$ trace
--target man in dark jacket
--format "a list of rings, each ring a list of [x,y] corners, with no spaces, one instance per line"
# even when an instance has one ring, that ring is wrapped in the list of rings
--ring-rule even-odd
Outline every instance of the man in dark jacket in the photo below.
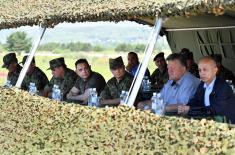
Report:
[[[217,115],[224,116],[233,123],[235,123],[235,98],[233,92],[231,88],[226,82],[226,81],[216,76],[218,69],[216,65],[216,62],[210,57],[203,57],[199,62],[199,71],[200,77],[202,81],[198,87],[196,92],[194,96],[189,102],[186,106],[179,106],[178,109],[178,113],[181,114],[186,114],[192,109],[196,107],[198,108],[201,107],[208,109],[209,113],[213,115]]]

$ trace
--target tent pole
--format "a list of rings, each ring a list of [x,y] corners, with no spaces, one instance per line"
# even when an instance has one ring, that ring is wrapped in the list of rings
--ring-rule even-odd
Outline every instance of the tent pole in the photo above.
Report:
[[[42,28],[41,26],[40,28],[40,34],[36,41],[34,43],[31,49],[27,59],[20,73],[19,77],[15,86],[19,88],[20,88],[24,78],[33,58],[37,49],[37,48],[39,45],[46,30],[46,27]]]
[[[144,58],[139,70],[136,74],[136,78],[135,82],[134,80],[132,81],[136,83],[134,83],[133,88],[130,88],[130,93],[127,100],[127,105],[131,107],[133,106],[137,95],[139,91],[140,86],[148,65],[148,63],[151,57],[153,50],[161,29],[162,23],[162,18],[158,18],[160,19],[156,20],[155,25],[153,31],[153,33],[151,35],[151,39],[148,45],[147,46]]]

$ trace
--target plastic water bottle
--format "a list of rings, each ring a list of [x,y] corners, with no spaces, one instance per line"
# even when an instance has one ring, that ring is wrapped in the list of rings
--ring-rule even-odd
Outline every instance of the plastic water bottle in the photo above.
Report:
[[[30,82],[29,88],[29,92],[32,96],[33,95],[37,94],[37,89],[35,83]]]
[[[161,99],[161,95],[160,93],[156,94],[158,93],[153,93],[153,95],[151,99],[152,103],[152,109],[154,113],[160,116],[164,115],[165,109],[165,105],[163,101],[163,99]]]
[[[88,102],[88,106],[98,106],[99,102],[98,94],[97,93],[96,88],[90,88],[89,91]]]
[[[12,86],[11,81],[9,80],[7,80],[4,86],[4,87],[9,88],[13,87]]]
[[[164,99],[160,99],[159,97],[159,109],[157,113],[159,114],[157,115],[163,116],[165,113],[165,104],[163,100]]]
[[[152,98],[151,97],[152,106],[153,107],[151,107],[154,113],[156,113],[157,106],[158,102],[157,104],[158,100],[157,102],[158,99],[157,98],[157,93],[154,92]]]
[[[126,103],[125,102],[128,95],[128,91],[125,91],[123,89],[120,95],[120,104],[122,105],[126,105]]]
[[[61,101],[62,97],[61,90],[60,90],[58,85],[54,85],[52,91],[52,99],[56,100],[57,101]]]
[[[151,83],[149,79],[148,78],[146,85],[147,83],[146,87],[146,91],[150,91],[151,89]]]
[[[146,76],[144,76],[142,83],[142,89],[144,92],[147,91],[148,81],[148,77]]]

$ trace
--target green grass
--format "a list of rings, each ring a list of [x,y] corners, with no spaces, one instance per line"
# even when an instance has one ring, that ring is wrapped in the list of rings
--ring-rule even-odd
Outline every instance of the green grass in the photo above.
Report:
[[[51,71],[46,69],[49,67],[49,61],[52,59],[63,56],[68,67],[72,69],[73,70],[75,70],[75,66],[74,64],[78,58],[86,58],[90,64],[93,71],[99,72],[99,73],[103,75],[106,80],[106,81],[112,77],[112,75],[109,69],[108,59],[117,57],[121,55],[123,58],[125,65],[127,62],[127,53],[117,53],[113,51],[105,51],[103,52],[67,52],[60,55],[44,55],[49,53],[47,52],[37,52],[37,54],[35,57],[36,65],[44,71],[49,79],[52,77],[51,72]],[[148,67],[151,74],[155,69],[156,67],[153,61],[152,61],[155,54],[153,54],[149,63]],[[1,77],[0,75],[0,85],[4,84],[6,80],[6,77]],[[6,52],[2,53],[0,53],[0,63],[2,67],[2,59]],[[4,73],[7,74],[7,70],[4,68],[0,68],[0,73]],[[18,55],[17,57],[20,63],[24,55]],[[141,61],[143,57],[143,53],[140,53],[139,57]],[[165,51],[168,53],[169,55],[169,51]]]

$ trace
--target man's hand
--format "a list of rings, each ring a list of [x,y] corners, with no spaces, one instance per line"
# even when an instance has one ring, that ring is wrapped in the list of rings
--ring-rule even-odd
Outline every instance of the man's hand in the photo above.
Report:
[[[178,107],[178,114],[185,115],[187,114],[190,108],[190,106],[180,105]]]
[[[137,106],[138,109],[144,110],[144,107],[147,105],[151,106],[149,105],[151,105],[151,101],[149,100],[145,101],[143,101],[138,103]]]

